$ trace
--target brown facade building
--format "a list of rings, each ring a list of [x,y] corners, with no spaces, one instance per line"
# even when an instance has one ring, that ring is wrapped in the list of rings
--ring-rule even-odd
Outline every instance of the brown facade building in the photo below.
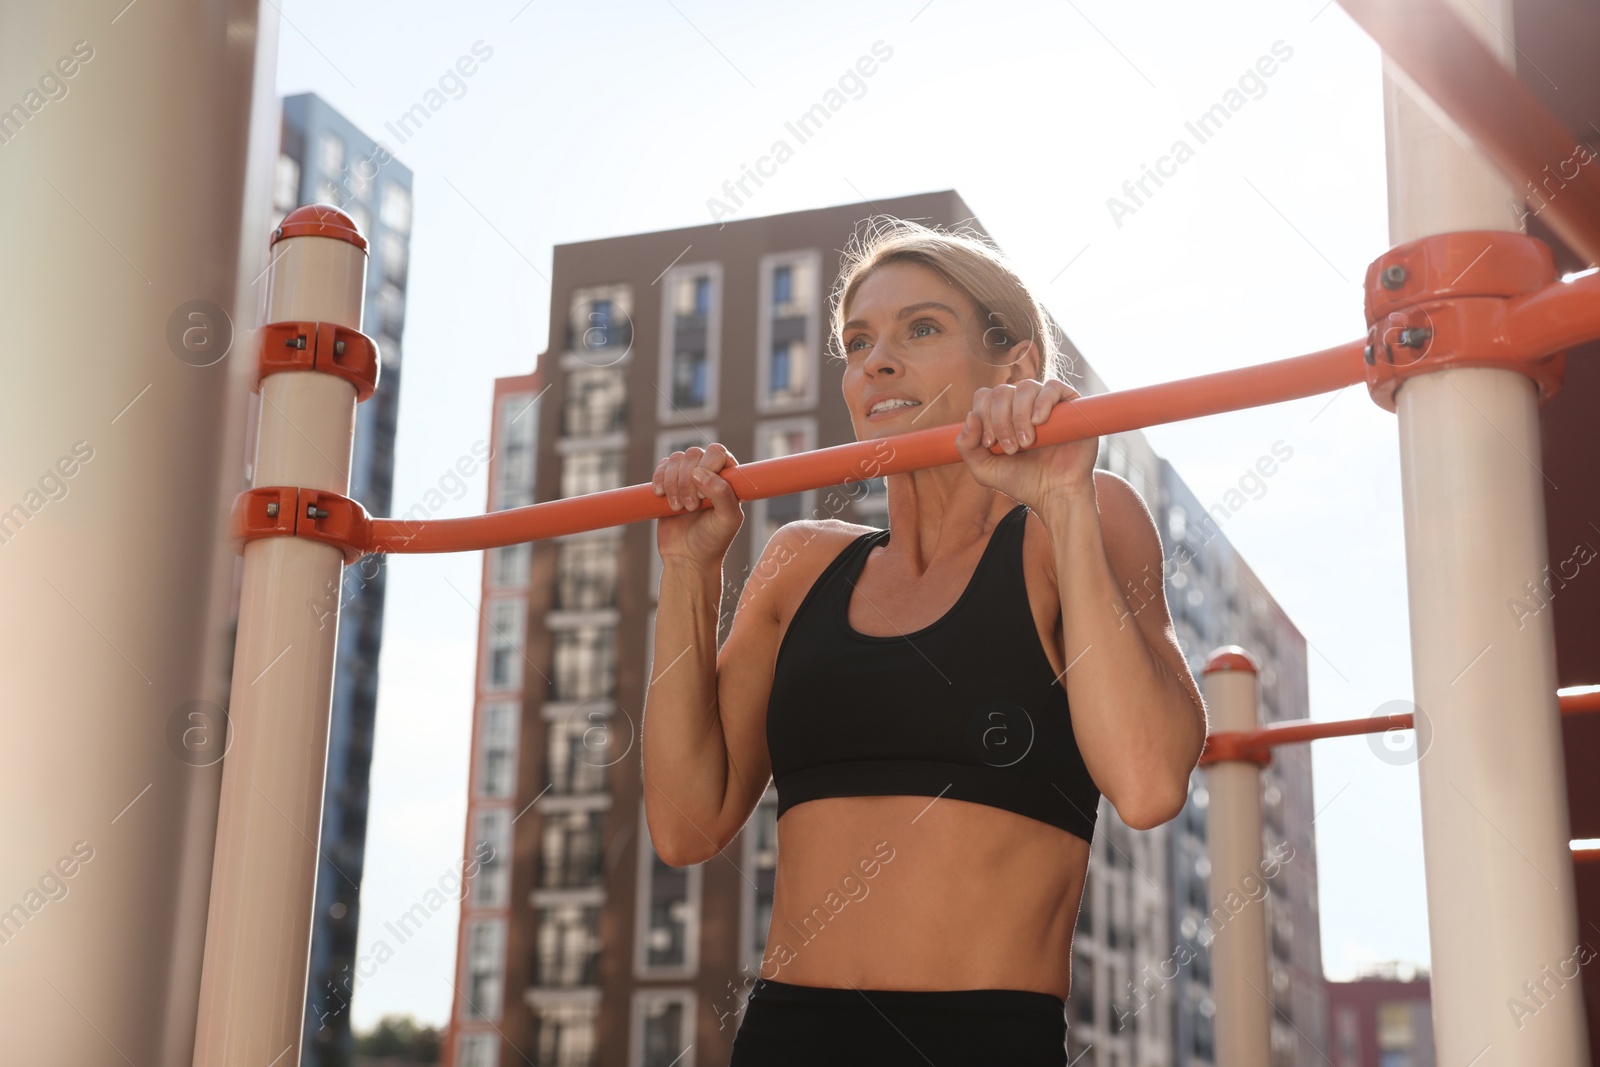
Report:
[[[714,860],[681,869],[663,864],[649,843],[641,790],[640,716],[651,663],[660,564],[652,521],[486,552],[466,857],[474,885],[463,903],[448,1061],[456,1067],[723,1067],[766,943],[777,856],[775,794],[771,788],[737,839]],[[556,247],[548,347],[536,375],[499,381],[495,394],[491,510],[648,482],[660,456],[719,440],[743,463],[854,440],[852,422],[839,394],[843,366],[828,354],[827,304],[847,238],[875,211],[945,226],[977,222],[951,191]],[[1152,982],[1179,940],[1205,942],[1204,791],[1197,773],[1190,808],[1174,823],[1139,833],[1102,805],[1074,955],[1069,1048],[1079,1067],[1209,1067],[1211,1000],[1203,961]],[[1138,432],[1103,438],[1099,465],[1130,480],[1156,514],[1164,542],[1189,541],[1195,561],[1165,575],[1176,626],[1195,670],[1217,644],[1243,643],[1261,658],[1268,719],[1306,716],[1305,642],[1217,529],[1229,506],[1197,502]],[[1271,834],[1291,836],[1297,856],[1272,891],[1276,1067],[1310,1067],[1324,1027],[1308,758],[1264,785]],[[774,529],[796,519],[832,517],[882,528],[886,522],[886,490],[882,478],[745,504],[746,522],[726,556],[722,637],[743,582]],[[1073,384],[1088,395],[1106,387],[1064,338]]]
[[[1435,1067],[1430,986],[1427,974],[1389,964],[1380,966],[1350,982],[1331,982],[1327,984],[1331,1043],[1329,1054],[1333,1067]]]

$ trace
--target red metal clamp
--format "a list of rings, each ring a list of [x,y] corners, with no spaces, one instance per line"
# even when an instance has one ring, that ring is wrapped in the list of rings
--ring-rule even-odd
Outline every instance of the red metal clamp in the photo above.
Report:
[[[346,379],[356,387],[358,403],[375,394],[380,372],[379,350],[375,340],[355,329],[329,322],[307,321],[282,321],[264,325],[258,329],[258,375],[252,389],[259,392],[261,380],[270,374],[283,371],[318,371]]]
[[[362,505],[353,499],[328,491],[269,485],[244,491],[235,500],[230,518],[232,538],[239,553],[249,541],[268,536],[296,536],[332,545],[340,549],[346,565],[354,563],[369,552],[372,520]]]
[[[1272,752],[1270,748],[1257,745],[1250,734],[1224,731],[1212,734],[1207,737],[1198,765],[1203,768],[1215,763],[1234,761],[1255,763],[1262,767],[1268,767],[1272,761]]]
[[[1537,239],[1509,231],[1465,231],[1437,235],[1395,247],[1368,267],[1365,280],[1365,309],[1369,332],[1365,354],[1367,383],[1373,400],[1388,411],[1396,411],[1395,394],[1404,380],[1447,367],[1476,366],[1516,370],[1534,380],[1540,405],[1558,392],[1564,377],[1565,353],[1539,353],[1511,333],[1506,313],[1510,298],[1542,288],[1557,281],[1550,248]]]

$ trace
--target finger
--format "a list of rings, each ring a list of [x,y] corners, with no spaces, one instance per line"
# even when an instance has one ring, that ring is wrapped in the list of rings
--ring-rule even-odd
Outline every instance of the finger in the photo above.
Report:
[[[705,450],[699,446],[691,446],[684,450],[683,460],[678,471],[678,493],[680,507],[686,510],[694,508],[698,497],[698,491],[690,475],[697,466]]]
[[[704,466],[694,469],[692,477],[702,496],[710,500],[714,508],[726,509],[730,507],[737,507],[737,498],[730,484],[723,477]]]
[[[716,473],[720,468],[721,454],[725,451],[719,443],[712,443],[705,448],[699,458],[686,468],[686,476],[690,491],[687,503],[691,509],[699,508],[701,500],[708,498],[708,488],[712,482],[721,480]]]
[[[968,411],[964,416],[961,430],[958,432],[955,442],[959,451],[965,457],[967,453],[980,450],[983,428],[981,416],[976,411]]]
[[[1048,421],[1051,411],[1056,404],[1070,401],[1079,397],[1078,391],[1069,385],[1058,380],[1050,380],[1036,400],[1031,419],[1034,425]]]
[[[681,452],[674,452],[661,461],[658,475],[663,493],[672,509],[676,509],[676,468],[681,456]]]
[[[736,461],[724,445],[719,442],[713,442],[707,449],[701,460],[701,464],[705,469],[714,473],[726,466],[734,466]]]
[[[963,459],[970,464],[980,465],[994,458],[988,446],[983,443],[984,432],[984,421],[980,412],[970,411],[964,417],[963,426],[956,438],[956,445]]]
[[[990,431],[987,415],[989,396],[992,391],[989,387],[980,387],[975,390],[971,409],[977,420],[976,428],[979,433],[979,445],[986,448],[994,444],[994,438]]]
[[[1013,454],[1017,450],[1015,426],[1013,422],[1014,386],[1004,385],[993,390],[990,394],[987,413],[991,434],[1007,454]]]
[[[1016,440],[1019,448],[1032,444],[1035,437],[1031,416],[1032,411],[1039,396],[1043,389],[1043,384],[1035,380],[1029,379],[1016,384],[1010,413],[1011,421],[1016,433]]]
[[[984,424],[983,416],[977,412],[969,412],[961,434],[957,438],[958,451],[969,472],[981,480],[986,480],[995,470],[996,465],[1003,462],[1003,458],[991,450],[991,446],[983,444]]]
[[[1036,425],[1047,420],[1055,404],[1069,398],[1062,394],[1062,383],[1053,380],[1047,383],[1036,398],[1030,416],[1030,422]]]

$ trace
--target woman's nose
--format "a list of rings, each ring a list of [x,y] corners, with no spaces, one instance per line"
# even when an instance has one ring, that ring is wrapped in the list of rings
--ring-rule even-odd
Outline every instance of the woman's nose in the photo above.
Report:
[[[894,374],[897,369],[897,358],[889,345],[879,342],[870,350],[864,362],[864,369],[869,376],[876,376],[882,373]]]

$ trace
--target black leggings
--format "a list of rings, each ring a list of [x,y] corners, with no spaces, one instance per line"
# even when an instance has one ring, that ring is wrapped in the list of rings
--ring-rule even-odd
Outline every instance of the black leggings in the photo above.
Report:
[[[729,1067],[849,1067],[866,1064],[875,1067],[989,1067],[1063,1067],[1066,1063],[1066,1019],[1062,998],[1039,991],[996,989],[921,991],[821,988],[757,978],[751,990],[743,1018],[734,1039]]]

